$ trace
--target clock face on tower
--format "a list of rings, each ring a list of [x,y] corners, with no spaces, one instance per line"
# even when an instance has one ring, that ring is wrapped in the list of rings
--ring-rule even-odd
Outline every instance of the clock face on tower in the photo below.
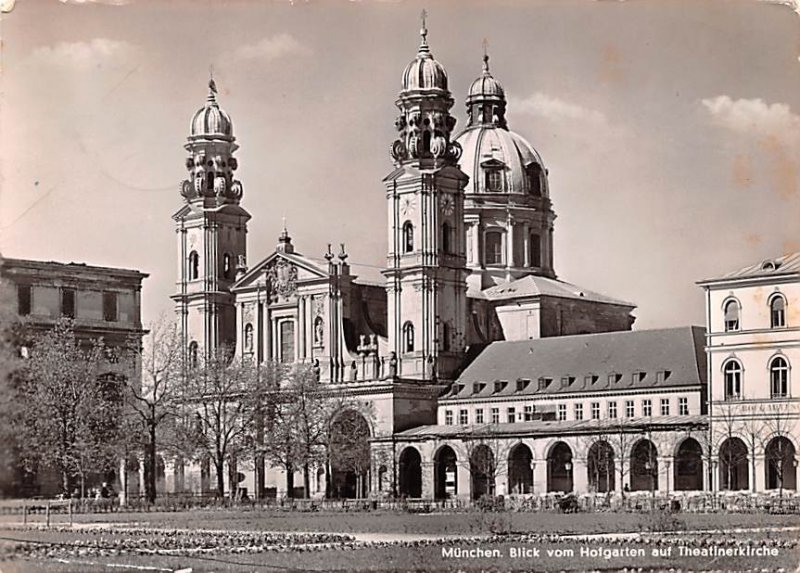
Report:
[[[400,208],[401,212],[404,216],[408,216],[414,212],[416,207],[416,202],[415,198],[411,196],[407,196],[401,200]]]
[[[453,214],[454,210],[454,202],[453,197],[449,194],[443,194],[440,198],[440,208],[443,214],[448,216]]]

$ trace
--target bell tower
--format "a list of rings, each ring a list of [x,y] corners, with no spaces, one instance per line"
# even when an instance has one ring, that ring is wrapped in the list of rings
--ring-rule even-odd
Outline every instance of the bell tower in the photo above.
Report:
[[[464,188],[468,178],[457,166],[462,148],[450,139],[457,120],[449,113],[454,101],[449,90],[446,70],[432,56],[427,40],[427,30],[423,11],[421,41],[416,57],[406,68],[402,77],[402,89],[396,102],[400,113],[395,123],[398,135],[390,149],[396,169],[384,179],[387,193],[389,245],[386,270],[389,328],[389,348],[398,358],[398,375],[404,378],[430,381],[451,379],[461,363],[465,344],[466,316],[466,265],[464,223]]]
[[[185,148],[188,153],[185,165],[189,176],[181,183],[180,192],[185,204],[174,216],[179,249],[177,292],[173,297],[189,364],[196,363],[204,356],[209,356],[224,346],[234,346],[236,337],[236,317],[234,299],[230,289],[236,279],[236,266],[245,264],[247,223],[251,215],[239,205],[244,191],[242,184],[233,177],[238,164],[234,154],[237,149],[231,120],[227,113],[219,107],[215,82],[211,78],[206,104],[193,115]]]

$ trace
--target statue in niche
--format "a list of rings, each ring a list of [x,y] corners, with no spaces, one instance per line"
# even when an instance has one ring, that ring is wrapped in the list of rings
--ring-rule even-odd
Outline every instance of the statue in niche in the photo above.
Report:
[[[324,320],[319,316],[315,318],[314,325],[314,346],[323,346],[324,334]]]
[[[357,379],[357,363],[354,359],[351,364],[351,381],[356,381]]]
[[[313,365],[313,371],[316,383],[317,382],[319,382],[321,377],[321,369],[320,364],[318,359],[315,359]]]

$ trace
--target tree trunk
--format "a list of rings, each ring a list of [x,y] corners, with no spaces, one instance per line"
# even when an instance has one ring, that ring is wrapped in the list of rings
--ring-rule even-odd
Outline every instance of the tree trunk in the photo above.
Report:
[[[155,503],[157,493],[156,489],[157,479],[157,448],[155,426],[150,426],[149,431],[148,442],[146,448],[145,479],[145,493],[147,501],[150,503]]]
[[[216,471],[217,485],[217,495],[219,498],[223,498],[225,494],[224,473],[224,460],[216,460],[214,463]]]
[[[308,462],[305,462],[303,468],[304,492],[304,497],[309,499],[310,495],[310,470]]]
[[[286,474],[287,498],[292,499],[294,498],[294,467],[290,465],[285,468],[286,470]]]

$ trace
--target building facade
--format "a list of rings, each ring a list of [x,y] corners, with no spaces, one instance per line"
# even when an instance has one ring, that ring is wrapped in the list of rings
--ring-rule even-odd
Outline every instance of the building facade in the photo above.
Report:
[[[535,148],[508,127],[506,91],[490,72],[487,54],[481,72],[466,91],[467,126],[457,133],[453,97],[445,68],[433,56],[424,24],[417,53],[401,74],[402,88],[397,99],[396,138],[389,149],[394,168],[383,180],[387,206],[388,253],[384,270],[350,261],[344,244],[317,257],[300,254],[285,227],[274,250],[252,265],[245,246],[249,214],[240,206],[242,185],[233,179],[235,142],[230,116],[219,107],[213,82],[207,103],[193,116],[187,146],[190,178],[182,183],[183,206],[174,217],[179,239],[179,292],[173,296],[190,363],[226,343],[239,355],[259,362],[312,363],[328,387],[370,405],[372,417],[364,422],[374,460],[371,467],[333,495],[395,495],[476,499],[485,494],[646,490],[661,492],[718,488],[718,456],[712,453],[708,428],[709,383],[715,393],[719,317],[710,313],[707,359],[705,329],[698,327],[632,332],[634,305],[558,279],[552,244],[555,218],[547,168]],[[336,468],[318,467],[308,495],[330,494]],[[285,477],[279,469],[268,468],[265,488],[281,496]],[[242,484],[263,496],[256,484],[257,469]],[[787,309],[794,294],[786,293],[779,298]],[[202,480],[188,480],[187,489],[202,487]],[[758,358],[783,369],[773,356]],[[782,338],[783,351],[786,355],[793,343]],[[779,331],[791,338],[791,327]]]
[[[0,258],[0,299],[14,320],[19,320],[23,327],[23,339],[19,351],[23,358],[27,357],[28,345],[33,344],[37,335],[54,327],[61,318],[72,319],[76,337],[88,344],[101,338],[109,352],[106,374],[118,377],[141,377],[138,358],[127,351],[132,347],[140,347],[145,332],[141,319],[141,283],[148,275],[135,270],[93,266],[77,263],[65,263],[8,258]],[[44,471],[31,474],[16,466],[9,475],[0,478],[4,488],[9,495],[49,495],[62,493],[60,479]],[[121,492],[121,472],[112,472],[104,477]],[[129,466],[130,479],[136,481],[139,469]]]
[[[800,438],[800,389],[792,374],[792,367],[800,362],[800,315],[796,310],[800,304],[800,254],[795,253],[748,266],[718,278],[701,281],[699,285],[705,290],[708,325],[707,344],[710,390],[711,453],[714,466],[715,490],[797,490],[797,445]]]

